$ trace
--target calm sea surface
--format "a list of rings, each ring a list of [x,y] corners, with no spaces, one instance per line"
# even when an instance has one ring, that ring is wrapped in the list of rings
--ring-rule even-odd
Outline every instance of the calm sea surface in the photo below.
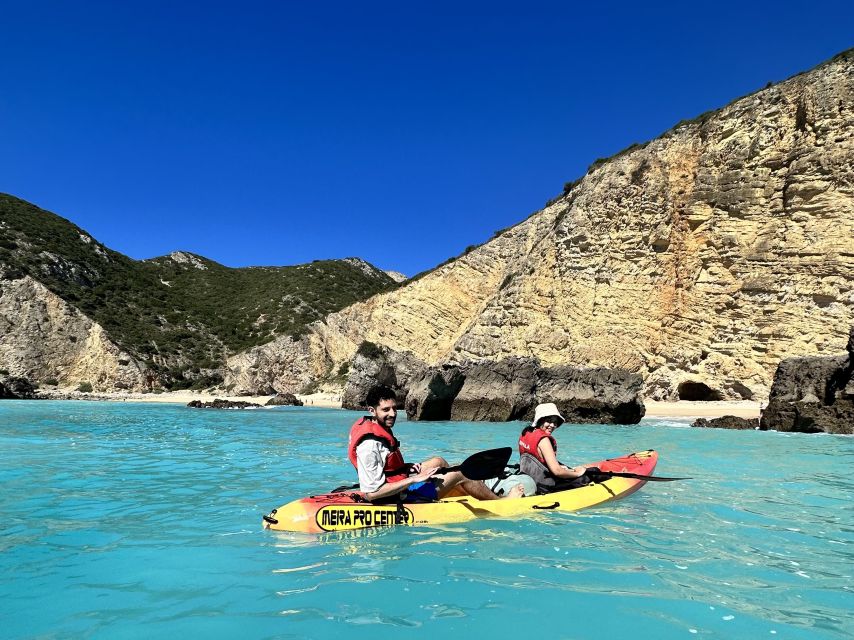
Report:
[[[462,525],[317,536],[262,531],[260,515],[290,500],[353,480],[354,472],[345,459],[346,434],[355,412],[293,407],[237,412],[200,411],[174,405],[4,400],[0,414],[0,638],[295,638],[460,637],[506,638],[520,633],[559,638],[766,638],[837,639],[854,637],[854,437],[690,429],[687,421],[646,420],[639,426],[565,426],[557,433],[563,460],[577,464],[651,447],[660,451],[658,475],[693,476],[689,481],[650,484],[623,501],[577,514],[547,513],[520,520],[481,520]],[[520,424],[399,423],[396,431],[410,460],[436,453],[457,461],[478,450],[514,444]]]

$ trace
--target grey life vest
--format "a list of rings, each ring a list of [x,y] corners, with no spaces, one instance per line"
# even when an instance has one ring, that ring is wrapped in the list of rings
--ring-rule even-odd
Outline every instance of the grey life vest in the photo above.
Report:
[[[559,478],[555,478],[544,464],[531,454],[525,453],[520,455],[520,473],[524,473],[532,477],[536,483],[538,493],[542,494],[582,487],[590,483],[590,480],[585,474],[573,480]]]
[[[533,455],[523,452],[520,456],[520,463],[519,468],[520,472],[532,477],[536,483],[538,492],[543,493],[547,493],[554,490],[556,483],[555,479],[546,466],[542,463]]]

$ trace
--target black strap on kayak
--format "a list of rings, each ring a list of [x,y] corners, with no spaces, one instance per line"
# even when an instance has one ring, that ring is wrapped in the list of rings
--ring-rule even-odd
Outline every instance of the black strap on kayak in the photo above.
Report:
[[[396,496],[396,524],[402,524],[406,523],[406,511],[403,505],[403,492],[399,492]]]

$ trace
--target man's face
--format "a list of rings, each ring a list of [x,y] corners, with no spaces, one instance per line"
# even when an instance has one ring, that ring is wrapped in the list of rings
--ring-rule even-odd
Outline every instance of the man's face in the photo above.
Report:
[[[391,399],[384,400],[381,400],[378,406],[369,408],[370,413],[373,415],[378,423],[388,429],[392,428],[396,420],[396,401]]]

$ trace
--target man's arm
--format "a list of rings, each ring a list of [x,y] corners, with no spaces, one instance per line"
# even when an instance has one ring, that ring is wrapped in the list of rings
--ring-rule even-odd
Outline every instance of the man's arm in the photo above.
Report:
[[[371,501],[395,495],[412,485],[426,480],[433,476],[439,470],[434,467],[426,470],[422,473],[399,480],[391,483],[387,482],[380,487],[377,491],[365,493],[365,497]]]
[[[385,474],[383,470],[390,451],[384,444],[376,440],[365,440],[356,447],[357,467],[360,489],[368,500],[375,500],[395,495],[413,484],[423,481],[435,474],[437,468],[431,468],[425,471],[391,483],[387,482]]]

